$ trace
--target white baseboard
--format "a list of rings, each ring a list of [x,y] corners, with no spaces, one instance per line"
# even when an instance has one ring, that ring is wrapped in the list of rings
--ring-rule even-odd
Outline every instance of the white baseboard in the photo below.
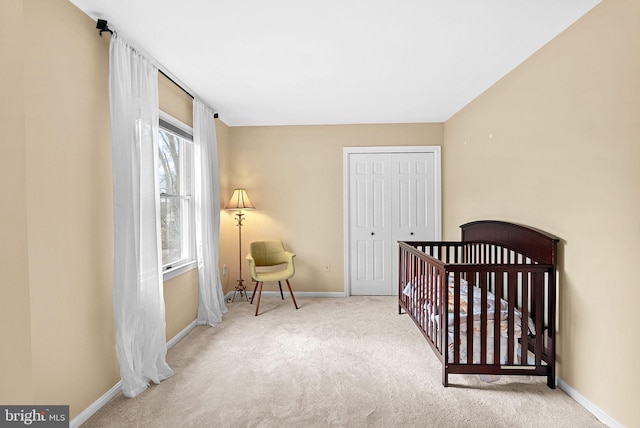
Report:
[[[121,390],[121,386],[122,382],[120,380],[119,382],[83,411],[70,421],[69,428],[78,428],[99,410],[119,394]]]
[[[120,381],[88,407],[70,421],[69,426],[71,428],[78,428],[105,405],[119,394],[121,390],[122,381]],[[174,346],[194,328],[196,327],[196,320],[194,320],[175,336],[167,342],[167,350]]]
[[[573,388],[563,380],[557,376],[556,382],[559,389],[560,389],[590,412],[603,423],[612,428],[623,428],[624,426],[608,415],[597,406]]]
[[[169,349],[176,345],[179,341],[187,335],[192,329],[196,327],[197,323],[197,320],[194,320],[175,336],[168,341],[167,344],[167,349]]]

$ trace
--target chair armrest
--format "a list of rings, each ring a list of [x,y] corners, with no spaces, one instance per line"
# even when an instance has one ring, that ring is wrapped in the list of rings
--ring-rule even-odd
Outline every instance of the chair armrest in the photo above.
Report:
[[[293,258],[297,255],[288,251],[284,251],[285,255],[287,258],[287,263],[293,263]]]
[[[255,261],[251,254],[247,254],[247,256],[245,257],[248,262],[249,260],[250,274],[252,279],[255,279],[256,275],[256,270]]]
[[[286,251],[285,250],[285,255],[287,259],[287,267],[286,271],[287,271],[289,276],[293,276],[295,272],[295,266],[293,260],[296,255],[293,253]]]

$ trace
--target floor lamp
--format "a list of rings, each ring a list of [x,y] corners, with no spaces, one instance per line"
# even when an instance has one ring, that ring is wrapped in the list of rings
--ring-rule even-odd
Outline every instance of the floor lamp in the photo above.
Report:
[[[238,292],[242,298],[243,293],[248,302],[248,298],[245,285],[243,284],[242,273],[242,234],[241,232],[243,224],[243,219],[244,215],[241,210],[251,210],[255,208],[248,197],[246,190],[243,188],[235,188],[231,199],[225,208],[225,210],[238,210],[235,214],[239,235],[239,278],[235,287],[232,302]]]

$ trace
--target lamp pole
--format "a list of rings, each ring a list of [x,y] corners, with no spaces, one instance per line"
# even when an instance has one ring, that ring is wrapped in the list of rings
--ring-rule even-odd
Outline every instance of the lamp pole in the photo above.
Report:
[[[225,210],[237,210],[235,215],[237,223],[239,239],[239,278],[235,287],[233,298],[231,300],[233,303],[236,293],[240,292],[240,296],[244,295],[247,301],[249,301],[243,281],[242,276],[242,234],[241,234],[243,223],[243,215],[242,210],[251,210],[256,208],[250,201],[246,191],[244,188],[235,188],[231,199],[225,208]]]
[[[232,300],[233,303],[237,292],[242,297],[243,293],[247,301],[249,300],[246,292],[246,288],[243,283],[242,274],[242,249],[241,251],[242,243],[242,237],[241,232],[243,224],[243,218],[244,214],[240,211],[235,214],[239,233],[239,278],[235,287],[234,294]]]

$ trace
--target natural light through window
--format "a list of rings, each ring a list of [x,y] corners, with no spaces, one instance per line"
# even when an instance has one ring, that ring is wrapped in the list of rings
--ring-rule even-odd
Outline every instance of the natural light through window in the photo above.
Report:
[[[159,133],[159,150],[158,173],[160,196],[160,217],[163,271],[188,263],[194,259],[193,221],[192,178],[192,138],[189,132],[161,118]]]

